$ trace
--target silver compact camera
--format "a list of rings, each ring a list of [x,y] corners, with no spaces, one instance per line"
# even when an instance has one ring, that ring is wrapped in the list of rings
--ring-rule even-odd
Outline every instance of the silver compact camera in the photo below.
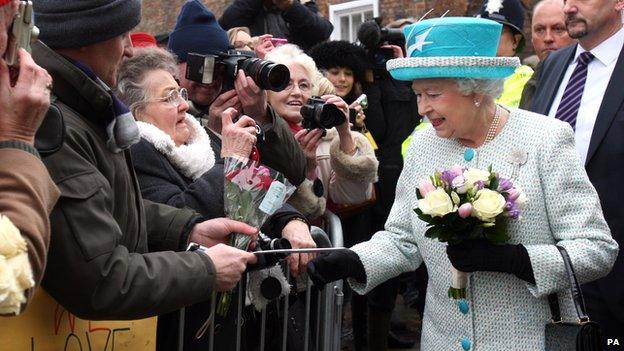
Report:
[[[9,66],[18,66],[18,54],[19,48],[23,48],[30,53],[31,49],[30,45],[37,40],[39,33],[39,29],[34,24],[34,17],[33,4],[31,0],[20,0],[18,11],[13,21],[9,34],[8,43],[6,53],[4,58]]]

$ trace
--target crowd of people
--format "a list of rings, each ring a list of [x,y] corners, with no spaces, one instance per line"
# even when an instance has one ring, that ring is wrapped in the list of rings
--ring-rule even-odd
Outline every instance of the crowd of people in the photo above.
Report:
[[[404,36],[356,42],[329,40],[333,27],[311,0],[233,0],[219,19],[201,0],[188,0],[181,6],[174,29],[156,36],[134,30],[141,20],[141,0],[32,1],[0,0],[0,315],[13,316],[25,311],[39,285],[72,314],[88,320],[124,320],[158,316],[156,350],[199,350],[208,348],[208,338],[197,333],[205,326],[212,299],[239,286],[253,285],[243,279],[259,255],[230,245],[230,234],[287,240],[293,249],[317,248],[314,233],[328,210],[340,217],[346,249],[325,254],[293,253],[282,264],[290,310],[280,310],[273,295],[266,308],[268,336],[262,346],[256,329],[265,322],[251,303],[245,305],[242,350],[312,347],[301,335],[303,293],[297,282],[308,278],[319,287],[342,278],[348,282],[355,350],[382,351],[397,343],[407,348],[412,343],[393,336],[391,322],[397,294],[411,295],[423,322],[420,344],[422,350],[543,350],[548,343],[553,295],[565,320],[576,319],[566,256],[582,288],[588,316],[603,329],[598,349],[610,349],[624,343],[624,260],[618,250],[624,234],[618,162],[624,154],[623,94],[617,79],[624,75],[622,2],[614,0],[540,0],[532,9],[531,34],[525,32],[525,8],[521,0],[486,0],[475,16],[396,19],[388,26],[400,29]],[[528,198],[520,219],[506,226],[507,243],[495,243],[484,239],[444,243],[432,240],[420,210],[424,191],[421,181],[435,171],[458,165],[471,169],[493,169],[512,179]],[[296,189],[285,204],[276,207],[261,228],[227,218],[225,169],[229,160],[254,161],[282,174]],[[217,350],[233,349],[238,318],[234,307],[213,318]],[[446,293],[452,269],[469,273],[466,304],[455,304]],[[31,35],[22,22],[29,5],[40,33],[36,41],[16,40],[16,35]],[[539,62],[532,68],[519,62],[529,37]],[[291,327],[284,337],[279,331],[284,312]],[[380,22],[369,21],[369,26],[381,31]]]

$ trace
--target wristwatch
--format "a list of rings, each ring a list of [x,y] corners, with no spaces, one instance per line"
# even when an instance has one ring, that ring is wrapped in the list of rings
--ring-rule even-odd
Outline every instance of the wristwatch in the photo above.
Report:
[[[200,251],[204,253],[205,255],[208,250],[208,248],[200,244],[191,242],[188,246],[186,251]]]

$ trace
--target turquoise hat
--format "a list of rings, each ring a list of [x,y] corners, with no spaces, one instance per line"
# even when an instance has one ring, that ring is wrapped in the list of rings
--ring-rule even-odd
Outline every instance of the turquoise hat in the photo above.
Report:
[[[393,78],[398,80],[409,81],[428,78],[463,78],[486,79],[503,79],[511,75],[520,64],[519,57],[497,57],[496,53],[502,29],[502,25],[494,21],[480,18],[458,17],[449,17],[424,20],[403,28],[406,40],[407,58],[392,59],[387,62],[387,69]]]

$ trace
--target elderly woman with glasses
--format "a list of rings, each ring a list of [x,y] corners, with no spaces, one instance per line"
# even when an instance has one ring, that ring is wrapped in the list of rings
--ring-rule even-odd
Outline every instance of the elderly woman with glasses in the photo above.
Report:
[[[319,129],[305,129],[302,125],[301,109],[313,95],[317,95],[319,91],[314,91],[314,83],[321,74],[317,70],[315,62],[295,45],[287,44],[278,47],[267,54],[265,59],[286,65],[290,71],[290,84],[281,92],[268,92],[268,101],[278,115],[286,120],[306,155],[308,172],[306,181],[301,185],[291,203],[309,217],[316,217],[323,213],[327,202],[336,205],[351,205],[365,202],[373,197],[373,183],[376,179],[378,163],[371,145],[362,134],[350,132],[348,113],[348,106],[343,99],[335,95],[325,95],[321,97],[327,104],[335,104],[345,117],[345,122],[329,130]]]
[[[160,48],[145,48],[137,51],[133,57],[124,61],[119,71],[118,84],[118,96],[126,103],[137,120],[142,140],[131,149],[134,165],[144,199],[179,207],[190,207],[208,219],[224,216],[223,196],[224,192],[223,157],[248,158],[256,141],[256,124],[250,117],[242,116],[235,122],[231,120],[239,115],[234,108],[227,109],[222,116],[222,136],[221,155],[215,155],[208,134],[193,116],[186,113],[189,107],[186,90],[178,85],[175,75],[178,71],[176,61],[172,54]],[[274,214],[262,228],[263,233],[275,237],[281,236],[288,239],[294,248],[315,247],[305,217],[288,204]],[[209,306],[205,303],[187,308],[185,341],[204,348],[207,338],[197,340],[192,336],[206,319]],[[174,349],[177,315],[168,315],[159,319],[158,342],[160,349]],[[303,254],[289,260],[292,275],[297,275],[304,270],[311,256]]]

